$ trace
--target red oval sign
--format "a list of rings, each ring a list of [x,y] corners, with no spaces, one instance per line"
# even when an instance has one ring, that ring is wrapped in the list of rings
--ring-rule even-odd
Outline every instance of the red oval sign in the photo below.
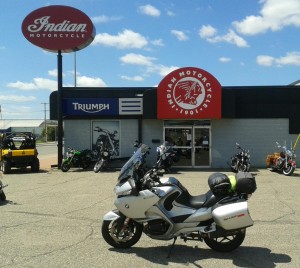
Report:
[[[29,14],[23,21],[22,26],[22,30],[23,34],[28,41],[39,47],[52,52],[70,52],[82,49],[89,45],[93,40],[95,36],[95,29],[93,23],[87,15],[81,11],[72,7],[58,5],[54,5],[37,9]]]

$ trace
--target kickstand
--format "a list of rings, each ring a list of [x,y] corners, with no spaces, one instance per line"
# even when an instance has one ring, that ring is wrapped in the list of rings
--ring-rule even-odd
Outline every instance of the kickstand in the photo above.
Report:
[[[169,249],[168,253],[167,258],[171,258],[170,257],[171,252],[174,247],[175,243],[177,239],[177,237],[174,237],[174,240],[172,244]]]

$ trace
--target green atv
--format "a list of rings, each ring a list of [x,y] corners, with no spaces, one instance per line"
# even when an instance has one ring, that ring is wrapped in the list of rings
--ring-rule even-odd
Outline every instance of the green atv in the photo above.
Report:
[[[24,169],[30,165],[32,172],[39,172],[40,167],[40,163],[38,157],[38,153],[36,147],[36,137],[30,132],[13,132],[11,133],[2,133],[0,143],[0,167],[4,174],[7,174],[11,172],[11,168],[19,168]]]

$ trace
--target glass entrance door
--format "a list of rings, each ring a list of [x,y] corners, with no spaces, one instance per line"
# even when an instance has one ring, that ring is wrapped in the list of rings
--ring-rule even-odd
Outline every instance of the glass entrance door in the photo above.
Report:
[[[204,166],[209,167],[210,165],[210,128],[204,127],[195,127],[193,128],[194,132],[194,166]]]
[[[189,167],[210,167],[210,127],[204,126],[173,126],[171,127],[164,127],[164,133],[165,141],[174,146],[174,149],[181,151],[181,157],[180,161],[174,164],[174,166]]]

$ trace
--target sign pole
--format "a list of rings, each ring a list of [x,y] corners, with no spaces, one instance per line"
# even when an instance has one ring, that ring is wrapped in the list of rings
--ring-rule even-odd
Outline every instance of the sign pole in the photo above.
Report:
[[[63,132],[63,128],[62,109],[62,87],[63,89],[62,80],[62,54],[60,49],[58,52],[57,59],[58,79],[58,92],[57,96],[58,112],[58,137],[58,168],[60,168],[62,163],[63,153],[62,146],[63,146],[62,142]]]

